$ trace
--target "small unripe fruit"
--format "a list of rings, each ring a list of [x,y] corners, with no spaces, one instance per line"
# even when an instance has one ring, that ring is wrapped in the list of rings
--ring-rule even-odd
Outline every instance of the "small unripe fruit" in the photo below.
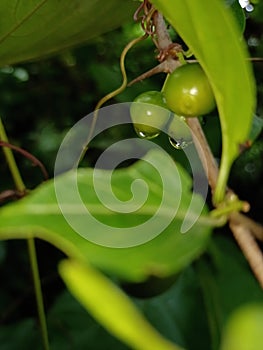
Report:
[[[134,126],[134,128],[139,137],[151,139],[159,135],[161,130],[168,121],[170,116],[170,112],[167,108],[164,97],[162,93],[158,91],[150,91],[143,93],[136,97],[130,108],[130,113]]]
[[[175,114],[186,117],[195,117],[204,115],[210,113],[216,106],[213,92],[207,77],[201,67],[198,63],[193,63],[191,64],[186,64],[174,70],[168,77],[163,88],[164,97],[165,97],[168,108],[172,110]]]

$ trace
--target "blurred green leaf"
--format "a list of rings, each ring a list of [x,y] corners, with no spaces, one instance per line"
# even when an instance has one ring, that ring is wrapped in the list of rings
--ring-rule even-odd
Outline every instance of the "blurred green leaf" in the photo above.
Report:
[[[220,116],[223,144],[221,163],[218,183],[215,192],[215,201],[218,202],[223,200],[230,169],[232,163],[239,153],[239,145],[246,141],[250,130],[255,104],[255,89],[252,70],[247,58],[248,54],[244,43],[240,38],[240,33],[235,19],[230,10],[219,0],[208,0],[200,2],[196,0],[181,1],[167,0],[154,0],[152,1],[172,25],[192,51],[204,69],[211,83],[215,96]]]
[[[263,326],[263,303],[252,303],[241,307],[234,312],[229,319],[224,332],[224,336],[220,350],[261,350],[263,346],[262,332]]]
[[[148,350],[152,349],[159,350],[177,350],[181,349],[164,338],[152,327],[133,304],[129,298],[108,279],[97,271],[88,266],[75,261],[65,260],[59,264],[59,271],[69,290],[84,307],[102,324],[113,334],[129,345],[134,349],[143,350]]]
[[[164,277],[178,272],[204,251],[209,240],[213,223],[207,215],[203,199],[198,194],[192,194],[191,187],[191,180],[184,170],[161,151],[151,151],[144,158],[128,168],[117,169],[112,174],[110,188],[107,184],[112,172],[105,170],[98,170],[96,177],[99,185],[100,197],[96,193],[93,183],[94,169],[78,169],[78,188],[85,207],[80,206],[74,184],[76,172],[72,171],[56,178],[56,191],[62,191],[63,197],[58,204],[55,192],[53,180],[45,183],[22,200],[16,203],[8,205],[0,210],[0,239],[25,238],[32,235],[48,241],[72,257],[84,259],[102,269],[131,281],[143,281],[148,275]],[[106,238],[120,228],[125,238],[125,228],[133,227],[136,237],[152,237],[150,232],[160,225],[166,227],[164,231],[148,242],[140,245],[128,248],[110,248],[90,242],[89,238]],[[136,195],[141,199],[145,194],[145,185],[149,185],[149,191],[146,202],[139,208],[135,210],[136,202],[130,201],[132,196],[131,185],[136,180],[138,184]],[[76,232],[67,222],[61,212],[63,206],[73,221],[88,233],[87,240]],[[194,218],[198,219],[185,235],[181,233],[181,227],[187,216],[188,220]],[[116,203],[116,198],[112,195],[112,191],[117,197],[117,207],[123,212],[114,212],[101,203],[100,198],[107,200],[110,206]],[[163,189],[163,180],[156,170],[165,169],[166,185]],[[155,216],[154,221],[148,228],[142,224]],[[129,241],[131,237],[127,235],[127,246]],[[88,215],[87,208],[92,215]]]
[[[50,344],[52,350],[68,349],[69,342],[72,350],[85,349],[92,343],[92,350],[126,350],[127,346],[122,343],[112,336],[98,323],[91,316],[66,289],[56,300],[49,311],[47,316]]]
[[[179,345],[189,350],[197,350],[210,349],[210,340],[208,324],[204,310],[204,305],[197,275],[195,270],[190,266],[181,273],[175,285],[163,294],[153,298],[141,300],[132,298],[132,300],[147,319],[162,335]],[[57,299],[48,314],[48,320],[51,348],[55,350],[66,347],[69,342],[74,350],[85,348],[88,344],[92,344],[94,350],[103,350],[106,348],[110,350],[128,349],[125,345],[114,338],[99,325],[73,297],[68,291],[64,291]],[[193,313],[199,317],[192,317]]]
[[[263,302],[262,290],[253,276],[250,271],[246,261],[236,245],[229,236],[225,237],[220,235],[216,235],[211,243],[208,254],[203,255],[197,262],[187,268],[182,272],[174,285],[167,291],[161,295],[150,299],[136,300],[136,304],[151,323],[156,328],[165,336],[189,350],[218,349],[222,336],[222,332],[229,318],[236,309],[251,302],[258,303]],[[193,314],[199,316],[193,318]]]
[[[196,266],[196,273],[199,279],[205,303],[205,308],[210,329],[213,345],[212,349],[218,349],[224,326],[228,318],[233,311],[240,306],[249,302],[263,302],[263,297],[262,290],[254,276],[252,274],[244,257],[235,243],[228,237],[224,236],[222,230],[211,242],[207,250],[207,255],[198,260]]]
[[[56,0],[35,0],[29,1],[25,0],[21,0],[11,3],[7,0],[2,0],[0,6],[1,27],[0,28],[0,66],[17,63],[18,62],[30,60],[53,54],[70,47],[84,43],[105,32],[116,28],[129,19],[132,20],[132,15],[136,5],[134,1],[111,0],[106,2],[101,0],[85,1],[74,0],[68,2]]]

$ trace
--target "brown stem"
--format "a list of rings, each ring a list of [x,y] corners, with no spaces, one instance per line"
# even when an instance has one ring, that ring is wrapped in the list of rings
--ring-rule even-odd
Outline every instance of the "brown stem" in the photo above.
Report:
[[[218,175],[218,167],[209,145],[207,141],[201,126],[199,122],[198,118],[188,118],[187,123],[191,130],[196,148],[202,163],[207,176],[208,182],[211,188],[212,192],[213,192],[216,186]]]
[[[4,190],[4,191],[0,193],[0,203],[1,203],[7,200],[12,199],[17,199],[21,198],[26,194],[24,193],[19,192],[21,191],[15,190]]]
[[[136,78],[129,82],[127,86],[131,86],[136,83],[141,81],[154,75],[160,73],[165,72],[165,61],[144,73],[136,77]]]
[[[166,24],[162,15],[160,12],[156,11],[153,16],[153,20],[155,27],[156,36],[156,40],[158,47],[159,50],[165,50],[173,43],[167,30]]]
[[[263,289],[263,257],[262,252],[259,247],[249,228],[241,223],[235,221],[230,219],[229,225],[234,237],[239,245],[249,264],[262,289]]]
[[[243,225],[244,226],[245,226],[250,230],[254,237],[258,240],[263,241],[263,226],[246,216],[242,214],[237,212],[238,213],[232,213],[231,216],[231,220]]]
[[[170,38],[169,34],[167,30],[165,22],[162,15],[157,11],[155,11],[152,16],[155,29],[154,43],[155,43],[159,52],[165,51],[169,52],[169,48],[174,45]],[[137,77],[130,82],[129,81],[128,87],[138,82],[156,74],[164,72],[166,73],[170,73],[176,69],[180,65],[180,61],[168,55],[165,60],[164,60],[158,65],[146,72]],[[176,45],[179,47],[181,45]]]
[[[162,62],[153,68],[142,74],[137,77],[131,81],[129,83],[127,86],[130,86],[134,84],[152,76],[159,73],[170,73],[180,65],[180,64],[179,60],[175,60],[171,59],[173,60],[166,60]]]

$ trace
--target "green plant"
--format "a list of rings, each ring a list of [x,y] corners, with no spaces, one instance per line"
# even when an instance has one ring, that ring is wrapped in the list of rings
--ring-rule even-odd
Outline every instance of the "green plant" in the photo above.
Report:
[[[263,324],[263,308],[261,303],[253,304],[248,304],[241,307],[236,310],[230,317],[226,325],[224,332],[224,341],[220,349],[221,350],[243,350],[254,349],[256,350],[262,348],[261,332]],[[242,334],[242,337],[239,335]]]
[[[167,105],[172,111],[178,115],[186,117],[192,117],[201,116],[209,113],[214,109],[216,105],[211,86],[204,72],[198,63],[193,63],[191,64],[186,64],[180,67],[170,74],[165,82],[163,90],[167,103]]]
[[[168,121],[170,116],[170,112],[167,108],[162,92],[156,91],[148,91],[137,96],[131,105],[130,112],[133,123],[135,130],[139,136],[143,138],[147,138],[151,139],[159,135],[162,129]]]
[[[40,348],[38,324],[40,324],[44,349],[81,348],[120,350],[130,348],[139,350],[218,349],[228,343],[229,333],[224,331],[226,321],[238,307],[248,302],[262,302],[263,273],[262,250],[258,242],[263,240],[261,207],[262,111],[262,97],[258,103],[258,117],[254,117],[256,106],[256,83],[262,96],[262,70],[255,64],[256,82],[248,55],[248,47],[241,35],[245,22],[245,16],[237,1],[211,0],[202,1],[160,0],[145,1],[98,0],[81,5],[78,1],[29,2],[22,0],[13,8],[7,0],[0,3],[3,22],[0,31],[1,75],[1,107],[10,140],[6,137],[5,128],[1,124],[0,143],[5,153],[1,161],[1,180],[0,239],[10,243],[0,245],[1,279],[6,282],[0,293],[1,321],[0,348]],[[162,128],[169,136],[174,150],[163,134],[153,142],[135,139],[128,115],[128,105],[99,109],[111,97],[117,102],[132,101],[144,91],[154,91],[163,103],[159,90],[167,73],[171,76],[181,70],[182,58],[190,67],[200,64],[212,88],[218,108],[207,119],[183,118],[150,103],[146,110],[136,108],[142,103],[134,103],[136,126],[149,108],[154,109],[154,121],[140,125],[147,134]],[[26,186],[20,173],[33,175],[33,169],[18,158],[12,156],[12,150],[18,151],[36,164],[35,157],[12,143],[26,146],[48,161],[51,149],[56,154],[55,177],[36,186],[40,178]],[[27,282],[16,270],[27,269],[27,258],[20,260],[21,246],[15,250],[14,239],[27,240],[40,322],[26,305],[24,314],[16,316],[13,310],[22,304]],[[99,38],[88,47],[66,53],[54,60],[46,60],[22,65],[22,61],[35,59],[81,43],[131,18],[135,10],[134,19],[141,23],[142,29],[130,22],[127,27]],[[47,241],[49,247],[39,253],[40,271],[47,271],[53,249],[62,252],[53,262],[51,276],[39,275],[34,244]],[[91,123],[76,123],[78,127],[68,130],[77,120],[72,117],[85,115],[96,106]],[[251,312],[252,331],[246,339],[258,337],[259,331],[254,326],[254,316],[258,317],[257,326],[263,321],[261,308],[259,313]],[[250,39],[252,52],[261,55],[262,46],[253,30]],[[128,154],[128,166],[124,161],[116,171],[107,170],[117,153],[117,161]],[[58,274],[65,284],[53,291],[53,274],[58,265]],[[114,153],[106,153],[106,167],[96,166],[107,147]],[[114,89],[120,80],[117,65],[119,55],[123,81],[119,89]],[[114,125],[93,137],[103,123],[110,125]],[[148,70],[154,61],[153,44],[157,53],[158,65]],[[185,45],[193,52],[193,57],[183,57]],[[71,161],[77,155],[81,162],[79,170]],[[130,294],[149,299],[130,298],[123,289],[123,283]],[[40,278],[46,299],[52,298],[44,307]],[[96,105],[97,97],[114,90]],[[160,125],[160,111],[169,123]],[[142,159],[131,164],[129,159],[139,155]],[[237,184],[246,183],[246,192],[239,189]],[[123,138],[136,142],[121,144]],[[14,186],[9,178],[8,167],[11,171]],[[53,174],[54,164],[50,161],[49,168]],[[19,301],[13,300],[17,289]],[[128,75],[136,78],[128,83]],[[110,333],[126,345],[110,337]],[[22,68],[9,66],[20,63]],[[254,23],[262,21],[261,14]],[[145,145],[137,152],[137,145]],[[74,93],[67,93],[71,86]],[[67,134],[63,142],[61,134]],[[260,350],[262,344],[255,342]]]

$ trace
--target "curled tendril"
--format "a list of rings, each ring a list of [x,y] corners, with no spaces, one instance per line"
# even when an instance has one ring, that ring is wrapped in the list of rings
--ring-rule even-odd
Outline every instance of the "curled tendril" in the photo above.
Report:
[[[104,104],[109,100],[121,93],[126,88],[128,83],[126,71],[125,66],[125,58],[129,50],[135,45],[149,36],[151,36],[154,42],[155,27],[153,20],[153,16],[156,10],[152,4],[148,0],[144,0],[142,4],[138,8],[135,12],[133,17],[136,22],[140,22],[144,32],[144,35],[141,36],[130,41],[123,50],[120,57],[120,67],[122,75],[123,80],[121,86],[115,90],[111,92],[99,100],[94,110],[94,115],[92,123],[88,134],[86,146],[82,153],[82,157],[84,156],[88,148],[88,146],[92,138],[96,124],[99,110],[103,104]]]
[[[123,80],[121,86],[115,90],[106,95],[101,99],[99,101],[96,106],[94,110],[94,115],[90,130],[87,139],[87,143],[86,147],[83,152],[83,157],[87,150],[89,142],[91,141],[92,137],[94,131],[98,116],[98,112],[102,105],[106,103],[106,102],[119,94],[123,91],[124,91],[127,86],[128,81],[125,66],[125,58],[129,50],[135,45],[148,37],[148,34],[144,34],[143,36],[135,38],[128,43],[123,50],[120,57],[120,67],[122,75]]]
[[[141,22],[141,26],[144,32],[152,37],[155,33],[155,27],[152,20],[153,14],[157,11],[154,7],[148,0],[144,0],[143,2],[138,8],[135,12],[133,17],[134,21],[139,22]]]

